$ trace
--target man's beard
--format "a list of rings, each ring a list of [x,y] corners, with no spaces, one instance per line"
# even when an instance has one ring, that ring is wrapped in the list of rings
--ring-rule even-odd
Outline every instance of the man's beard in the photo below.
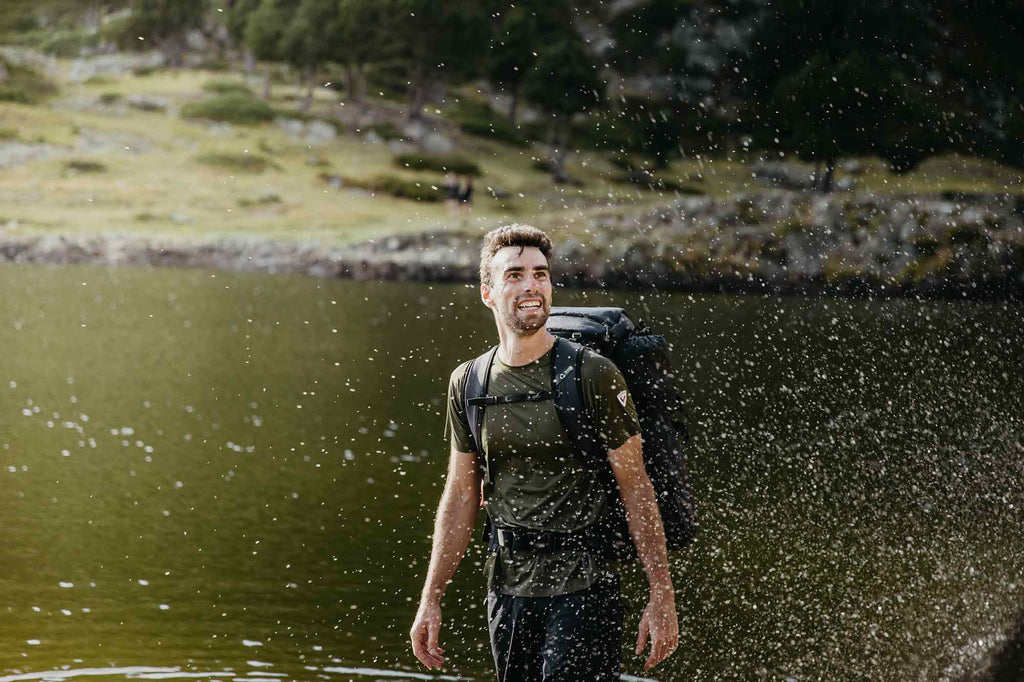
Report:
[[[513,306],[512,310],[501,314],[501,321],[507,329],[517,336],[521,337],[530,336],[544,327],[549,316],[550,306],[546,300],[541,304],[541,310],[540,314],[534,315],[529,319],[524,319],[517,314],[519,311],[517,307]]]

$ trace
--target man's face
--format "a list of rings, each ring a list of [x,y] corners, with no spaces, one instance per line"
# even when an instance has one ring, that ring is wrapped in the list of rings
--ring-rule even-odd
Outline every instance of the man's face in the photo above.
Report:
[[[537,247],[503,247],[496,253],[491,265],[492,286],[481,285],[481,294],[485,304],[494,310],[499,324],[518,336],[528,336],[543,328],[550,313],[552,289],[547,259]]]

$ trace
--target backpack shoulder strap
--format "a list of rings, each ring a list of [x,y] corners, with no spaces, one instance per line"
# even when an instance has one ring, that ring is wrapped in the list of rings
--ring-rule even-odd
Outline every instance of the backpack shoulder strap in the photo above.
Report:
[[[582,388],[581,369],[585,350],[583,346],[560,337],[556,337],[552,361],[552,388],[554,403],[558,417],[574,445],[574,449],[591,465],[599,465],[605,455],[601,450],[593,419],[586,407]]]
[[[479,356],[472,361],[467,371],[463,400],[464,409],[476,451],[482,462],[485,480],[489,480],[489,467],[484,456],[481,440],[485,404],[475,399],[486,395],[489,381],[490,370],[498,347],[495,347]]]

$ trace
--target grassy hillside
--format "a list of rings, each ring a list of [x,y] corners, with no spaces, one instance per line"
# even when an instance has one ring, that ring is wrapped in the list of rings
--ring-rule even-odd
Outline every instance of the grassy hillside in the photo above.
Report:
[[[279,117],[295,117],[295,87],[275,84],[269,104],[278,118],[245,126],[184,117],[199,103],[235,90],[224,81],[243,82],[238,74],[193,70],[147,70],[74,82],[70,61],[57,60],[48,78],[58,89],[34,104],[0,100],[0,163],[5,180],[0,185],[0,226],[21,230],[162,232],[190,235],[240,234],[344,242],[399,232],[443,227],[486,227],[508,220],[528,221],[549,228],[584,224],[598,214],[625,213],[670,201],[677,193],[644,189],[622,180],[622,173],[603,152],[585,151],[570,156],[569,173],[583,184],[556,186],[538,166],[543,153],[539,148],[508,145],[463,133],[447,117],[460,103],[434,109],[429,120],[455,142],[457,155],[480,166],[471,213],[454,213],[442,202],[397,198],[376,190],[385,176],[392,185],[406,181],[428,195],[441,183],[443,172],[399,166],[387,143],[366,141],[367,130],[340,124],[336,138],[318,143],[283,127]],[[856,176],[849,176],[854,188],[885,193],[914,193],[948,191],[1022,191],[1020,173],[986,162],[952,157],[932,160],[906,176],[893,176],[882,164],[864,160]],[[677,162],[661,177],[687,191],[719,196],[764,189],[743,159],[690,159]],[[324,88],[316,91],[312,118],[335,122],[343,106],[335,91]],[[396,105],[378,98],[369,109],[385,122]],[[463,101],[475,96],[471,89],[460,94]]]

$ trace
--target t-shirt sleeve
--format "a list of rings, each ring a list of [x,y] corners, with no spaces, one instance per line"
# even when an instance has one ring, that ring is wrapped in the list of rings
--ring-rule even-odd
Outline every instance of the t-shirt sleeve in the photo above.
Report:
[[[476,450],[464,408],[463,395],[470,362],[461,365],[452,372],[449,383],[447,406],[446,431],[450,433],[450,441],[451,447],[460,452],[475,452]]]
[[[618,449],[627,439],[641,432],[635,407],[624,377],[612,361],[592,351],[586,351],[582,367],[582,379],[585,403],[594,416],[601,437],[606,448],[610,450]]]

